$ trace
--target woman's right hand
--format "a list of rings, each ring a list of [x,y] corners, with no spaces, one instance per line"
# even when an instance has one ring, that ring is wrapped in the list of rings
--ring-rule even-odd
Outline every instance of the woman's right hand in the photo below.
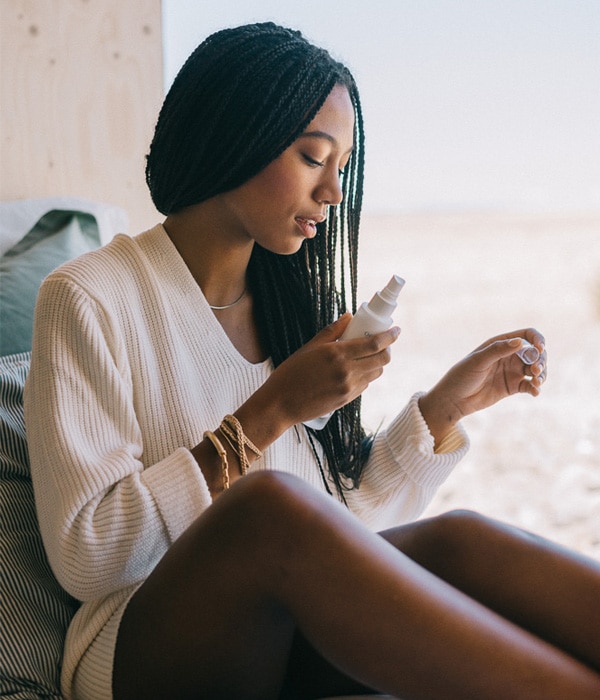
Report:
[[[249,439],[262,451],[293,425],[328,413],[348,403],[362,393],[370,383],[381,375],[384,367],[390,360],[390,347],[399,336],[400,329],[395,327],[373,336],[339,341],[351,318],[349,312],[324,329],[275,369],[264,384],[234,412]],[[213,445],[205,438],[192,451],[205,476],[214,499],[224,490],[221,463]],[[230,482],[234,482],[241,477],[238,459],[224,437],[221,441],[228,456]],[[255,454],[246,453],[250,462],[254,461]]]
[[[328,413],[350,402],[362,393],[370,383],[381,375],[384,367],[390,360],[390,347],[398,338],[400,330],[397,326],[372,336],[338,342],[352,317],[348,312],[325,328],[275,369],[267,381],[247,402],[255,404],[257,411],[271,416],[280,434],[293,425]]]

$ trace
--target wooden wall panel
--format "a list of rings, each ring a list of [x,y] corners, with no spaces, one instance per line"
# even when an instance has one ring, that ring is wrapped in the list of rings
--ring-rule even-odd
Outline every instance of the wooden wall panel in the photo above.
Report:
[[[161,17],[161,0],[1,0],[0,5],[0,200],[61,195],[71,195],[117,204],[129,213],[131,234],[146,228],[160,219],[151,202],[145,183],[144,172],[145,158],[163,95]]]

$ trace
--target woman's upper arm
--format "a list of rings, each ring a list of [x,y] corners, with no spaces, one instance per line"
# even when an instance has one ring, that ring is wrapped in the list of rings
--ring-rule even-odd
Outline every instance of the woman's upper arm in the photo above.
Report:
[[[42,535],[52,568],[65,589],[79,600],[94,599],[144,579],[189,521],[211,502],[208,490],[192,455],[184,448],[172,451],[154,464],[144,465],[144,440],[136,409],[135,394],[122,344],[116,334],[111,333],[110,320],[94,300],[71,281],[58,276],[44,283],[38,299],[31,371],[26,385],[25,408],[32,474]]]

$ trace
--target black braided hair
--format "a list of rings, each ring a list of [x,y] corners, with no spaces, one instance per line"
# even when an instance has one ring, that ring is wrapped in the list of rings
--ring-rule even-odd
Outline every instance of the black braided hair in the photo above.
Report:
[[[222,30],[208,37],[190,56],[178,74],[164,101],[147,159],[146,178],[156,208],[167,215],[242,185],[280,155],[308,126],[336,84],[346,86],[355,110],[354,148],[342,177],[343,202],[337,207],[330,207],[327,220],[318,226],[318,236],[304,242],[299,252],[287,256],[275,254],[255,243],[248,269],[248,284],[253,296],[260,339],[276,366],[346,310],[356,311],[358,233],[362,200],[364,159],[364,135],[359,93],[350,71],[324,50],[309,43],[301,33],[269,22]],[[370,444],[360,425],[360,398],[336,411],[323,431],[308,430],[314,449],[314,439],[323,445],[329,480],[315,451],[326,486],[330,480],[343,500],[345,490],[358,486]]]

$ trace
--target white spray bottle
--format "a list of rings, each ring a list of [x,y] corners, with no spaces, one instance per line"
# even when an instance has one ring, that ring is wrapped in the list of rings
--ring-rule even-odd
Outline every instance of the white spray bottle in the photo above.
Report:
[[[406,281],[394,274],[384,289],[375,293],[369,302],[363,302],[349,323],[339,340],[347,340],[359,337],[369,336],[386,330],[392,326],[392,314],[397,305],[397,298]],[[320,430],[324,428],[333,413],[304,422],[305,425],[316,430]]]

